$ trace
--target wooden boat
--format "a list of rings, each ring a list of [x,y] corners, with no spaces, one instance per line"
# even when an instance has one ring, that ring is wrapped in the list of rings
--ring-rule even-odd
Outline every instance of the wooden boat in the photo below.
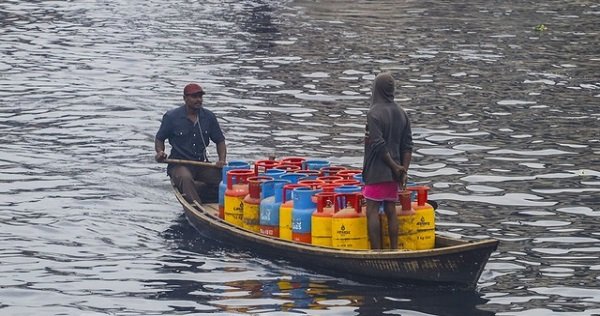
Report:
[[[189,204],[174,186],[176,197],[182,205],[189,222],[205,237],[263,254],[267,256],[286,259],[292,265],[297,265],[328,274],[340,275],[349,279],[397,284],[430,284],[448,286],[459,289],[474,289],[490,255],[497,247],[498,241],[494,239],[474,241],[467,241],[446,237],[436,234],[435,248],[430,250],[411,251],[401,250],[345,250],[316,246],[284,240],[276,237],[262,235],[231,224],[218,217],[218,204]]]

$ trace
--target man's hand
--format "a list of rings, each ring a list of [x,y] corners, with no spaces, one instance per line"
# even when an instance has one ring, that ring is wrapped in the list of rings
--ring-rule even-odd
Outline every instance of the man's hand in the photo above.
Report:
[[[158,162],[162,162],[167,158],[167,154],[163,151],[158,151],[157,153],[156,151],[155,160]]]
[[[215,164],[218,168],[222,168],[227,164],[226,161],[220,160],[218,161],[216,161]]]

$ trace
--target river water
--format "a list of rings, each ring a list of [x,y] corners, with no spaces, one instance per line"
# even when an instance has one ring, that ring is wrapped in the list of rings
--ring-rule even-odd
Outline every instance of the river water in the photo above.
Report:
[[[595,1],[374,1],[227,1],[147,0],[47,1],[3,0],[0,4],[0,315],[189,315],[193,314],[330,315],[600,315],[600,111],[600,5]],[[407,111],[413,123],[415,150],[409,179],[432,187],[430,197],[438,201],[437,230],[444,234],[468,239],[497,238],[501,243],[484,270],[476,291],[464,293],[446,289],[378,286],[333,277],[203,240],[186,221],[171,190],[164,166],[153,162],[153,139],[163,113],[180,104],[182,87],[191,80],[201,83],[207,92],[204,105],[219,116],[227,137],[230,159],[256,160],[270,154],[331,159],[335,163],[361,167],[362,138],[372,79],[381,70],[391,70],[397,80],[397,100]]]

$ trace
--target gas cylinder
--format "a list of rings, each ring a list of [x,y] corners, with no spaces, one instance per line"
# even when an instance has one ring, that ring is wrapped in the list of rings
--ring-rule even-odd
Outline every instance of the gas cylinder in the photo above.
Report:
[[[353,179],[354,179],[360,182],[361,185],[364,185],[363,177],[362,172],[361,174],[357,174],[353,175]]]
[[[301,170],[301,167],[296,165],[289,164],[285,164],[281,163],[282,164],[279,164],[274,168],[284,170],[287,172],[293,172]]]
[[[316,204],[312,198],[315,194],[321,191],[321,189],[315,189],[308,187],[301,187],[294,189],[293,194],[292,225],[292,240],[305,243],[311,243],[311,218],[312,214],[316,209]]]
[[[305,179],[298,181],[298,184],[302,184],[304,186],[310,187],[314,189],[318,189],[319,188],[324,184],[325,184],[323,181],[315,179],[316,180],[303,180]]]
[[[339,176],[343,177],[345,179],[353,179],[353,176],[357,174],[362,174],[362,170],[358,169],[342,169],[344,170],[339,170],[336,175]]]
[[[319,180],[325,183],[333,183],[336,181],[343,180],[343,178],[339,176],[320,176],[319,178],[318,176],[316,180]]]
[[[259,219],[260,217],[261,188],[261,183],[267,181],[273,180],[273,177],[263,176],[254,176],[248,178],[248,193],[245,197],[243,201],[243,217],[242,215],[243,228],[256,232],[260,231],[259,227],[260,223]]]
[[[400,204],[396,206],[396,210],[398,217],[399,225],[398,248],[402,249],[415,250],[417,249],[417,236],[416,217],[416,213],[412,206],[411,199],[411,195],[410,191],[399,191]]]
[[[303,169],[310,170],[319,170],[323,167],[329,166],[330,164],[331,163],[327,160],[321,159],[308,159],[304,161]]]
[[[225,191],[227,188],[227,171],[235,169],[249,169],[250,167],[249,163],[242,161],[229,161],[222,169],[222,180],[219,185],[218,201],[219,209],[219,217],[223,219],[224,217],[224,205]]]
[[[270,169],[275,168],[276,165],[280,164],[280,161],[274,160],[266,159],[264,160],[259,160],[254,163],[254,171],[256,176],[263,174],[266,170]]]
[[[279,224],[280,218],[279,214],[282,201],[283,187],[290,182],[286,180],[270,180],[262,183],[262,194],[260,204],[260,216],[259,223],[260,225],[259,230],[261,234],[270,236],[279,237],[280,233]]]
[[[321,174],[319,170],[299,170],[294,172],[295,173],[301,174],[305,175],[307,180],[313,180],[320,176]]]
[[[307,178],[308,177],[304,174],[296,173],[287,173],[285,174],[284,174],[279,177],[280,179],[289,181],[291,183],[297,183],[301,180],[303,180]]]
[[[311,244],[316,245],[330,247],[332,246],[332,216],[334,212],[334,198],[335,194],[332,192],[321,192],[316,194],[315,194],[317,205],[316,211],[312,213],[311,222]]]
[[[249,169],[236,169],[227,171],[227,188],[224,194],[224,220],[237,226],[242,226],[243,224],[242,220],[243,216],[243,201],[248,192],[248,178],[254,176],[254,171]]]
[[[412,203],[412,207],[416,213],[415,215],[416,219],[415,224],[417,229],[416,238],[416,246],[417,250],[428,249],[434,248],[435,244],[435,210],[427,201],[427,193],[430,188],[426,186],[413,186],[411,187],[407,187],[408,190],[417,192],[417,201]]]
[[[267,176],[271,177],[275,179],[279,179],[282,175],[286,174],[286,171],[281,169],[274,168],[270,168],[261,173],[257,174],[260,176]]]
[[[332,217],[332,246],[336,248],[347,249],[370,249],[368,237],[366,216],[361,209],[362,194],[358,193],[342,193],[335,195],[334,204],[334,214]]]
[[[306,160],[305,158],[301,157],[285,157],[280,160],[281,164],[295,165],[301,168],[302,170],[303,164]]]
[[[325,183],[320,186],[323,192],[333,193],[335,189],[336,188],[342,185],[335,183]],[[316,199],[315,200],[316,202]]]
[[[334,189],[334,192],[339,193],[356,193],[356,192],[360,193],[362,189],[360,186],[356,185],[340,185]]]
[[[353,178],[350,178],[348,179],[345,178],[341,180],[337,180],[333,182],[333,183],[341,185],[354,185],[359,186],[361,185],[360,181]]]
[[[346,170],[348,168],[341,166],[324,166],[326,167],[322,167],[320,170],[323,176],[337,176],[337,173],[342,170]]]
[[[292,220],[293,198],[293,190],[299,187],[305,186],[301,184],[285,184],[283,188],[282,197],[282,202],[279,209],[279,238],[287,240],[292,240]]]

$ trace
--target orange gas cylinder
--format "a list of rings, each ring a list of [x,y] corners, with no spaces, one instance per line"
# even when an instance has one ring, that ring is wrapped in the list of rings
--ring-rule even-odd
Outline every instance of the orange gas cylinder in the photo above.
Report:
[[[348,168],[341,166],[327,166],[320,168],[320,170],[324,177],[325,176],[333,176],[337,175],[338,172],[342,170],[346,170]]]
[[[353,176],[357,174],[362,174],[362,170],[358,169],[346,169],[342,170],[339,170],[336,175],[339,176],[343,177],[345,179],[354,179]]]
[[[303,164],[306,160],[305,158],[301,157],[285,157],[280,160],[281,164],[291,165],[295,165],[302,169]]]
[[[254,176],[254,171],[249,169],[234,169],[227,172],[227,187],[224,196],[224,217],[225,221],[238,226],[242,226],[243,224],[242,220],[243,216],[243,201],[248,192],[248,178]]]
[[[331,247],[332,245],[332,216],[334,212],[334,205],[333,207],[335,193],[331,192],[320,192],[315,195],[317,203],[317,210],[312,214],[311,223],[311,243],[315,245]]]
[[[359,193],[343,193],[335,195],[334,204],[335,213],[332,217],[332,246],[336,248],[345,249],[370,249],[367,230],[367,221],[365,213],[363,213],[361,207],[362,195]]]
[[[410,191],[417,191],[417,201],[412,203],[412,206],[416,213],[415,215],[416,219],[415,222],[416,232],[416,249],[418,250],[435,248],[435,210],[427,201],[427,193],[430,188],[426,186],[413,186],[406,188]]]
[[[282,198],[282,202],[279,209],[279,238],[287,240],[292,240],[292,218],[293,202],[293,198],[292,194],[294,189],[300,187],[305,187],[301,184],[286,184],[283,188]]]
[[[280,164],[280,161],[267,159],[265,160],[259,160],[254,163],[254,171],[255,175],[259,175],[263,174],[266,170],[276,168],[276,166]]]
[[[325,183],[333,183],[340,180],[343,180],[343,178],[339,176],[319,176],[321,177],[317,177],[316,181],[317,180],[321,181]]]
[[[254,176],[248,178],[248,193],[243,200],[243,206],[242,227],[257,233],[260,231],[260,204],[261,200],[260,196],[261,192],[261,183],[267,181],[273,180],[273,177],[263,176]]]

